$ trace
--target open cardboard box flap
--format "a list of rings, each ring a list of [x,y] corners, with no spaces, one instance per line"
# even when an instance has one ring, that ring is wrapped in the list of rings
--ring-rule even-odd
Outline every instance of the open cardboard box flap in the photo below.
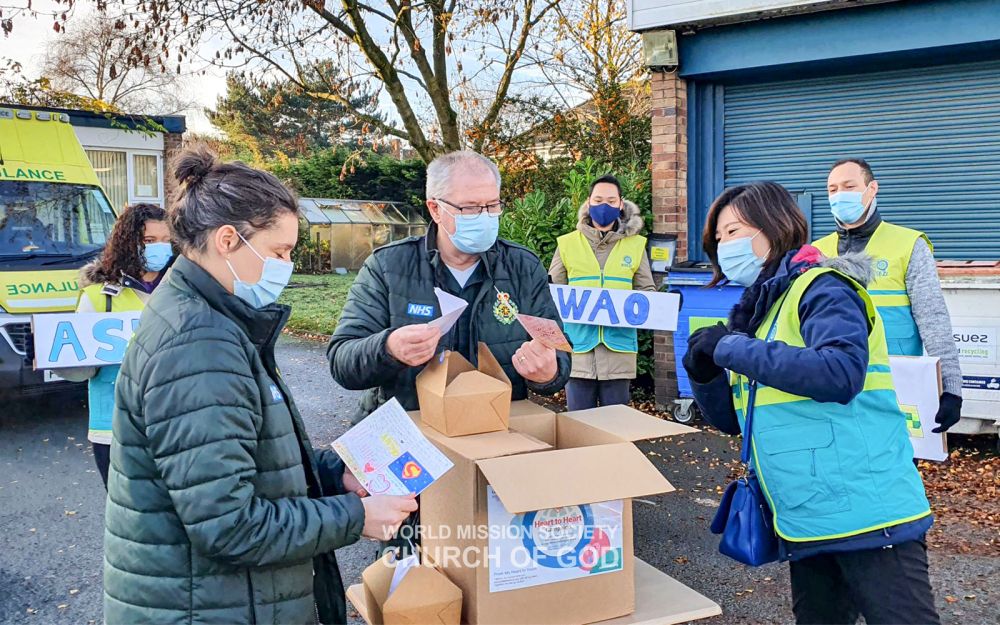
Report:
[[[652,416],[625,405],[616,405],[592,409],[562,413],[561,416],[575,420],[611,433],[624,440],[633,441],[646,440],[693,433],[697,433],[700,430],[674,422]]]
[[[631,442],[617,443],[479,460],[477,464],[508,512],[516,514],[543,509],[645,496],[674,491],[673,487]]]
[[[479,341],[477,356],[478,370],[485,374],[498,380],[506,382],[507,386],[511,386],[511,383],[503,368],[492,353],[486,343]]]
[[[548,450],[552,448],[549,444],[518,432],[508,431],[492,432],[460,437],[448,437],[427,426],[422,425],[418,413],[414,411],[407,414],[420,426],[422,433],[439,447],[444,447],[453,451],[463,457],[472,460],[476,460]]]

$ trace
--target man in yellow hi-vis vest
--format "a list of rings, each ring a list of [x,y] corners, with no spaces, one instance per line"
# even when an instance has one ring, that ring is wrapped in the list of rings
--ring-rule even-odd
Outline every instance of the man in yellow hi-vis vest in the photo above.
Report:
[[[607,175],[592,183],[590,196],[579,209],[576,230],[560,237],[549,272],[553,283],[585,287],[654,291],[655,285],[646,252],[646,238],[640,235],[644,222],[638,206],[622,197],[620,182],[613,176]],[[633,329],[566,323],[565,331],[574,348],[571,376],[566,388],[568,409],[576,411],[602,405],[627,404],[630,398],[630,382],[637,375],[637,331]]]
[[[961,416],[962,377],[949,314],[942,292],[930,241],[924,233],[883,221],[877,209],[878,184],[868,163],[861,158],[847,158],[835,163],[828,177],[828,190],[831,209],[837,223],[837,231],[815,242],[815,246],[828,257],[864,251],[874,258],[874,281],[868,285],[868,291],[884,322],[889,355],[921,356],[924,352],[941,360],[943,390],[934,433],[945,431],[958,422]]]

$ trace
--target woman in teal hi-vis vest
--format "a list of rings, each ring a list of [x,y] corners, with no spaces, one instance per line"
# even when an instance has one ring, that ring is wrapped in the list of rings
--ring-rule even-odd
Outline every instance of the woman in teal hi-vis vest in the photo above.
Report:
[[[118,218],[102,256],[82,268],[79,281],[82,289],[76,312],[80,313],[141,311],[173,258],[173,252],[166,212],[162,207],[151,204],[136,204],[127,207]],[[88,380],[88,405],[89,415],[88,436],[99,472],[106,488],[112,436],[111,426],[114,407],[115,382],[120,368],[119,364],[110,366],[67,369],[60,372],[61,376],[73,381]]]
[[[852,254],[829,260],[807,243],[807,225],[792,196],[779,184],[765,182],[731,187],[716,199],[707,218],[702,244],[715,269],[714,285],[726,279],[747,288],[727,323],[693,332],[683,364],[691,377],[695,398],[709,422],[727,433],[740,434],[751,415],[751,469],[770,507],[782,559],[790,561],[793,610],[798,623],[854,623],[861,614],[868,623],[939,623],[930,586],[924,537],[933,520],[920,475],[912,463],[913,451],[894,389],[883,323],[865,287],[872,275],[871,257]]]

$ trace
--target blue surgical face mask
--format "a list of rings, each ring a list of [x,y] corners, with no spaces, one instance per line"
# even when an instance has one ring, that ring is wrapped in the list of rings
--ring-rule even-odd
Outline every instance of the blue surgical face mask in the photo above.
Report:
[[[173,255],[172,245],[168,242],[158,242],[145,244],[144,251],[144,261],[146,270],[150,272],[159,272],[165,267]]]
[[[764,265],[765,259],[757,256],[752,249],[752,240],[761,233],[758,231],[755,235],[732,240],[718,244],[717,255],[720,268],[728,280],[745,287],[750,287],[755,283]]]
[[[621,215],[621,209],[606,203],[594,205],[589,206],[589,215],[594,224],[601,227],[606,227],[614,223]]]
[[[240,280],[228,259],[226,262],[234,276],[234,295],[242,299],[255,308],[262,308],[276,301],[289,281],[294,269],[293,263],[271,257],[265,258],[258,253],[243,236],[237,233],[240,238],[255,255],[263,261],[263,269],[260,279],[255,283],[247,283]]]
[[[841,191],[828,196],[832,214],[841,224],[850,225],[859,221],[865,213],[865,208],[862,200],[863,192],[851,191]],[[869,208],[875,209],[875,198],[873,198]]]
[[[500,215],[492,215],[485,211],[476,216],[468,217],[452,213],[442,208],[454,217],[456,230],[454,234],[449,234],[450,239],[457,249],[466,254],[480,254],[491,248],[498,238]]]

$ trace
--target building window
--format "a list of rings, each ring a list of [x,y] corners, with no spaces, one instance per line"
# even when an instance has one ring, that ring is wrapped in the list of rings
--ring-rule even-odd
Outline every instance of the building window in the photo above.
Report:
[[[134,182],[133,197],[149,200],[150,199],[156,199],[160,198],[158,157],[154,155],[141,155],[137,154],[133,156],[133,176]]]
[[[126,153],[121,151],[91,150],[86,150],[87,155],[104,190],[114,208],[120,211],[128,202],[128,177]]]

